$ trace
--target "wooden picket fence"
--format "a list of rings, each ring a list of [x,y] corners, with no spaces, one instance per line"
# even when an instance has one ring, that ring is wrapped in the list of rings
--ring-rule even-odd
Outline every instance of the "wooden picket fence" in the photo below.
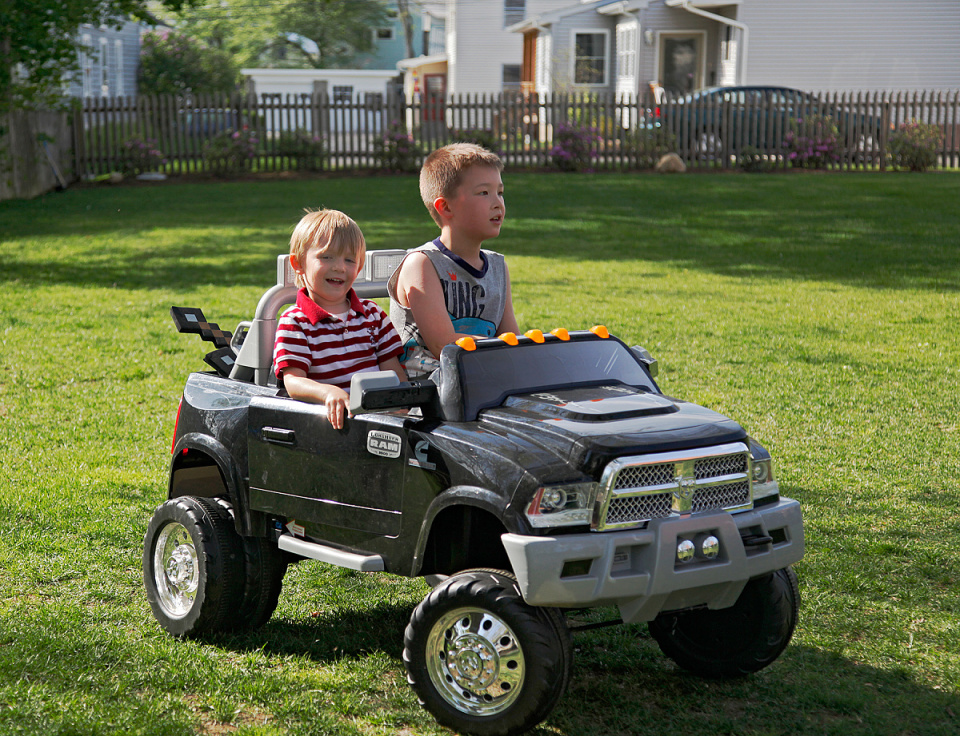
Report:
[[[665,152],[676,152],[689,168],[785,168],[811,161],[798,156],[795,138],[803,119],[833,122],[838,133],[827,155],[812,163],[830,169],[884,169],[897,164],[890,156],[890,136],[901,124],[918,121],[936,126],[943,133],[934,167],[960,169],[960,91],[943,92],[840,93],[791,95],[665,97],[656,102],[651,93],[635,98],[606,95],[467,94],[429,101],[367,94],[344,100],[323,95],[198,96],[149,96],[87,99],[73,110],[75,172],[87,178],[115,171],[161,170],[167,174],[269,172],[297,170],[330,171],[369,169],[417,170],[424,154],[453,140],[475,140],[497,151],[510,168],[552,167],[599,170],[636,170],[650,168]]]

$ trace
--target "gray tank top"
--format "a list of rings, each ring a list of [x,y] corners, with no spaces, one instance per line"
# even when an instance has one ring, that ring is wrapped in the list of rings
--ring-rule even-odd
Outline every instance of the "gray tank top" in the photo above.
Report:
[[[480,251],[485,266],[479,271],[445,248],[438,239],[407,252],[422,252],[428,257],[436,271],[441,283],[448,313],[457,332],[488,337],[495,336],[504,313],[506,293],[506,269],[503,255],[486,249]],[[387,282],[390,299],[390,317],[400,336],[405,351],[400,359],[410,373],[417,374],[429,369],[429,365],[420,370],[412,361],[431,356],[413,318],[412,310],[401,305],[397,299],[398,268]]]

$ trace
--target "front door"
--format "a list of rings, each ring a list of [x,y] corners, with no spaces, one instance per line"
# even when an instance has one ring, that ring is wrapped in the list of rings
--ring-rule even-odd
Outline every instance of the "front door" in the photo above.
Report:
[[[424,74],[423,114],[424,120],[430,121],[441,120],[444,118],[444,104],[446,81],[446,74]]]
[[[704,37],[703,33],[660,33],[660,82],[664,89],[673,95],[687,94],[703,87]]]

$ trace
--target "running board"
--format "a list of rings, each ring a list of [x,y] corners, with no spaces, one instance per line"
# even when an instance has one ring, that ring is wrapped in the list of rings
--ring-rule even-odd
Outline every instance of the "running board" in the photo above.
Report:
[[[279,537],[278,544],[280,549],[308,558],[318,560],[341,567],[364,572],[376,572],[384,570],[384,562],[382,557],[378,555],[361,555],[306,541],[284,534]]]

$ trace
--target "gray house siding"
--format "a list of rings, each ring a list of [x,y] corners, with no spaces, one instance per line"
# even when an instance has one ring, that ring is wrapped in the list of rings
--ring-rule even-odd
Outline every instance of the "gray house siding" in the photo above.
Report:
[[[651,0],[644,8],[641,3],[633,3],[631,15],[602,15],[597,4],[567,7],[539,31],[538,49],[549,52],[549,60],[538,57],[537,89],[544,92],[593,90],[616,91],[616,23],[634,17],[639,23],[636,63],[637,91],[643,92],[651,81],[671,87],[665,78],[664,53],[671,43],[676,47],[678,35],[704,33],[697,86],[732,84],[770,84],[822,91],[882,91],[960,89],[960,0],[743,0],[738,4],[699,3],[706,12],[731,19],[732,25],[666,4],[665,0]],[[610,33],[608,84],[603,89],[572,86],[570,61],[573,50],[571,29],[607,28]]]
[[[127,21],[119,30],[107,27],[84,25],[78,29],[78,38],[92,49],[80,54],[78,71],[66,84],[67,95],[78,97],[90,97],[135,96],[137,91],[137,79],[140,51],[140,24]]]
[[[737,10],[737,18],[749,27],[749,53],[746,82],[752,84],[773,84],[830,91],[871,90],[960,89],[960,3],[956,0],[807,0],[800,2],[746,0]]]

